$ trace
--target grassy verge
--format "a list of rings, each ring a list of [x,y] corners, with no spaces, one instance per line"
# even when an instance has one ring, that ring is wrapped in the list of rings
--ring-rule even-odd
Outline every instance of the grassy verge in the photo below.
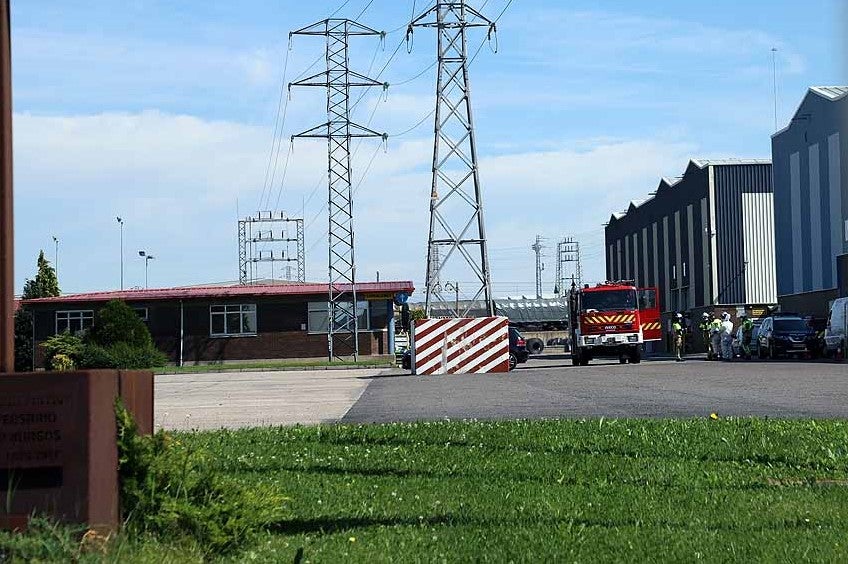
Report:
[[[153,370],[157,374],[207,373],[216,372],[270,371],[281,370],[353,367],[371,367],[386,368],[396,366],[389,360],[380,359],[349,361],[335,361],[331,363],[326,360],[316,359],[314,360],[302,360],[236,363],[224,364],[189,365],[181,366],[169,366]]]
[[[274,491],[287,498],[271,525],[254,533],[236,552],[224,555],[207,554],[198,544],[150,538],[117,539],[104,558],[126,561],[194,561],[210,557],[236,561],[292,562],[300,552],[303,562],[558,561],[847,561],[848,551],[848,423],[837,421],[726,420],[627,420],[475,422],[448,422],[386,425],[274,428],[182,434],[177,439],[209,453],[215,471],[244,487]],[[0,536],[0,553],[30,555],[10,552],[10,536]]]

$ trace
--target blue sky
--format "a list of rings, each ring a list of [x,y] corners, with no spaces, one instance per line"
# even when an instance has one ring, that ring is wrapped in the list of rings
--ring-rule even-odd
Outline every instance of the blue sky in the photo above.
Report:
[[[136,250],[146,249],[157,257],[150,266],[151,287],[237,279],[236,216],[258,209],[269,157],[290,31],[323,18],[338,8],[343,0],[303,2],[105,1],[54,2],[30,0],[12,2],[16,201],[16,275],[19,290],[32,273],[39,248],[53,256],[52,234],[60,238],[59,276],[63,290],[72,292],[114,288],[120,283],[117,214],[125,218],[126,287],[144,284],[144,268]],[[585,247],[584,273],[591,280],[603,278],[602,225],[611,213],[653,190],[661,177],[680,175],[690,157],[768,157],[774,127],[771,47],[777,47],[778,113],[781,128],[810,85],[845,84],[844,40],[847,13],[839,0],[730,2],[514,0],[498,23],[497,54],[484,42],[484,31],[472,31],[471,50],[483,45],[470,73],[495,291],[498,296],[534,293],[532,241],[538,232],[548,241],[544,290],[553,291],[553,246],[561,236],[575,235]],[[423,286],[433,120],[404,135],[390,138],[385,153],[376,142],[364,142],[355,153],[357,256],[359,278],[410,279]],[[354,120],[366,123],[376,107],[371,127],[391,134],[406,131],[432,111],[434,80],[435,45],[432,31],[416,30],[411,54],[401,45],[403,31],[388,34],[383,47],[373,37],[353,40],[352,67],[374,75],[389,62],[381,78],[393,84],[385,101],[371,91],[354,110]],[[276,177],[272,199],[292,214],[306,211],[308,278],[326,280],[326,145],[298,141],[290,155],[284,184]],[[323,121],[324,99],[317,89],[295,89],[287,106],[285,137]],[[411,15],[413,1],[374,0],[360,19],[377,30],[402,30]],[[288,54],[285,81],[292,81],[322,54],[319,39],[296,37]],[[508,0],[479,0],[475,5],[494,19]],[[349,0],[338,15],[356,18],[369,1]],[[283,142],[278,171],[290,148]]]

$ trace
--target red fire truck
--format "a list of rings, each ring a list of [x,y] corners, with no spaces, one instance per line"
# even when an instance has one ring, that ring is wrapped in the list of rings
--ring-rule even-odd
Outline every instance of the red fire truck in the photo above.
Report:
[[[617,357],[621,363],[637,363],[641,362],[643,342],[662,340],[660,309],[656,288],[638,288],[633,281],[618,281],[599,284],[593,287],[586,285],[581,289],[573,285],[569,297],[570,312],[569,324],[572,347],[572,365],[586,366],[594,357]]]

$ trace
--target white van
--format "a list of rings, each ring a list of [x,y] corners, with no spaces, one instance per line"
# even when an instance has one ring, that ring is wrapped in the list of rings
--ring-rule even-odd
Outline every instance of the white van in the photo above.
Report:
[[[833,303],[828,318],[828,322],[825,334],[826,351],[829,357],[838,352],[844,357],[846,354],[846,348],[848,344],[848,297],[836,299]]]

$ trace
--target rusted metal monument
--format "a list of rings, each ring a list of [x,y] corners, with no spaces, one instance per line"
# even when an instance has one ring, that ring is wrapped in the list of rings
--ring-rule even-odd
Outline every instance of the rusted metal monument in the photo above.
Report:
[[[0,345],[0,498],[0,528],[24,529],[33,514],[47,515],[60,521],[82,523],[101,530],[116,529],[120,524],[118,466],[116,435],[115,400],[121,397],[143,433],[153,432],[153,374],[148,371],[101,370],[66,372],[14,373],[14,286],[11,59],[10,0],[0,0]]]

